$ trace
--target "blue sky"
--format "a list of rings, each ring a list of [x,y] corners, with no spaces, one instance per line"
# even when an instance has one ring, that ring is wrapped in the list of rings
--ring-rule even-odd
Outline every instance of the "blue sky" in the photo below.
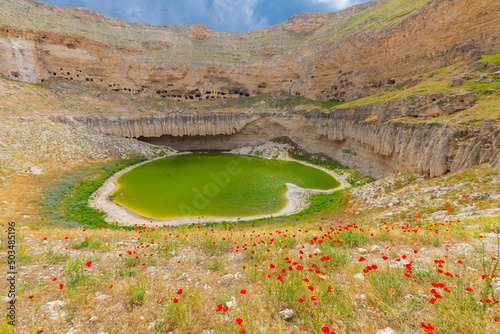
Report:
[[[296,14],[304,12],[327,12],[339,10],[367,0],[45,0],[47,3],[60,6],[76,6],[83,7],[110,17],[117,17],[127,22],[137,22],[156,25],[182,25],[204,23],[209,29],[228,32],[245,32],[270,26],[284,21]]]

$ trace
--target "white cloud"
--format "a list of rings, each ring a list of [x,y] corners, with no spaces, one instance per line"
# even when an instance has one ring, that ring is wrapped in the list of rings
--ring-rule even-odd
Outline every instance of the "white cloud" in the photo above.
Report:
[[[255,7],[261,0],[214,0],[209,10],[212,11],[212,15],[208,18],[207,24],[217,30],[218,29],[226,30],[230,27],[235,30],[240,31],[245,31],[257,29],[266,26],[266,20],[262,18],[257,18],[254,14]]]
[[[313,0],[313,3],[319,3],[328,5],[331,9],[332,10],[340,10],[356,4],[360,2],[356,0]]]
[[[211,29],[220,31],[243,32],[263,28],[283,21],[294,15],[304,11],[336,11],[367,0],[103,0],[44,0],[50,3],[58,5],[80,5],[108,16],[116,16],[128,22],[138,22],[157,25],[182,25],[203,23]]]

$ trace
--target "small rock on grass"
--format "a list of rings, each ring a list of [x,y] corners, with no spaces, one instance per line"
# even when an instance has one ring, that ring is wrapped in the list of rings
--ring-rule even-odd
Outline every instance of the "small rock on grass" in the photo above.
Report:
[[[389,327],[388,326],[387,328],[380,330],[374,333],[377,334],[398,334],[398,332]]]
[[[293,316],[294,312],[294,311],[290,309],[286,309],[280,312],[279,313],[280,317],[285,320],[287,320],[291,318]]]
[[[360,280],[364,280],[365,278],[363,274],[361,273],[359,273],[355,275],[354,274],[354,278],[356,278]]]

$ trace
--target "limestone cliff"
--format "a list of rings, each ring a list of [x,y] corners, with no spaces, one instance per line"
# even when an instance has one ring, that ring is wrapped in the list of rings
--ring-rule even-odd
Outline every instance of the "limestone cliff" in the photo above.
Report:
[[[273,27],[242,34],[233,34],[211,31],[202,25],[178,27],[131,24],[81,9],[56,7],[31,0],[5,0],[0,2],[0,75],[18,80],[37,82],[53,77],[87,82],[111,89],[186,101],[203,99],[251,96],[279,90],[315,99],[345,101],[379,92],[390,86],[402,83],[411,77],[464,59],[472,48],[486,53],[500,53],[500,2],[488,0],[381,0],[360,4],[340,12],[301,14]]]
[[[339,109],[329,114],[319,112],[271,113],[218,114],[202,115],[173,114],[160,117],[116,117],[112,118],[96,117],[53,117],[56,121],[69,123],[75,120],[84,124],[97,131],[107,134],[125,137],[134,137],[153,144],[166,145],[183,150],[229,150],[244,145],[257,145],[277,137],[287,136],[305,150],[316,153],[324,153],[344,164],[359,169],[363,174],[378,178],[385,177],[410,166],[418,166],[421,172],[431,177],[439,176],[449,171],[457,171],[478,163],[488,163],[492,166],[500,167],[500,127],[486,131],[457,131],[446,125],[434,123],[410,124],[412,123],[367,121],[374,114],[374,107],[347,110]]]

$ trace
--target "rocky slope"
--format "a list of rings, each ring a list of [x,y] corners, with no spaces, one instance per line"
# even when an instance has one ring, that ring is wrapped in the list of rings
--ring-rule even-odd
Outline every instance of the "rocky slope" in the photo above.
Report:
[[[230,150],[243,145],[258,145],[274,138],[286,136],[309,152],[324,153],[344,164],[359,170],[364,174],[377,178],[385,177],[410,166],[418,166],[421,173],[433,177],[442,175],[450,171],[458,171],[478,163],[488,163],[493,167],[500,167],[500,128],[479,134],[476,130],[456,131],[448,125],[436,124],[413,124],[398,122],[383,123],[375,121],[364,121],[372,115],[372,111],[348,110],[340,110],[327,114],[315,111],[289,114],[277,113],[254,113],[230,115],[219,114],[203,115],[177,115],[153,117],[70,117],[58,116],[53,119],[60,122],[78,121],[99,132],[117,136],[139,138],[149,143],[168,146],[181,150]]]
[[[336,13],[320,14],[301,14],[273,27],[242,34],[222,33],[211,31],[202,25],[183,27],[156,27],[127,23],[81,9],[55,7],[31,0],[4,0],[0,5],[0,75],[29,82],[38,82],[53,77],[90,82],[98,86],[134,93],[186,101],[203,99],[252,96],[279,90],[316,99],[349,100],[379,92],[392,85],[399,84],[411,77],[465,59],[468,51],[478,49],[486,53],[500,53],[500,3],[488,0],[431,0],[396,0],[367,2]]]

